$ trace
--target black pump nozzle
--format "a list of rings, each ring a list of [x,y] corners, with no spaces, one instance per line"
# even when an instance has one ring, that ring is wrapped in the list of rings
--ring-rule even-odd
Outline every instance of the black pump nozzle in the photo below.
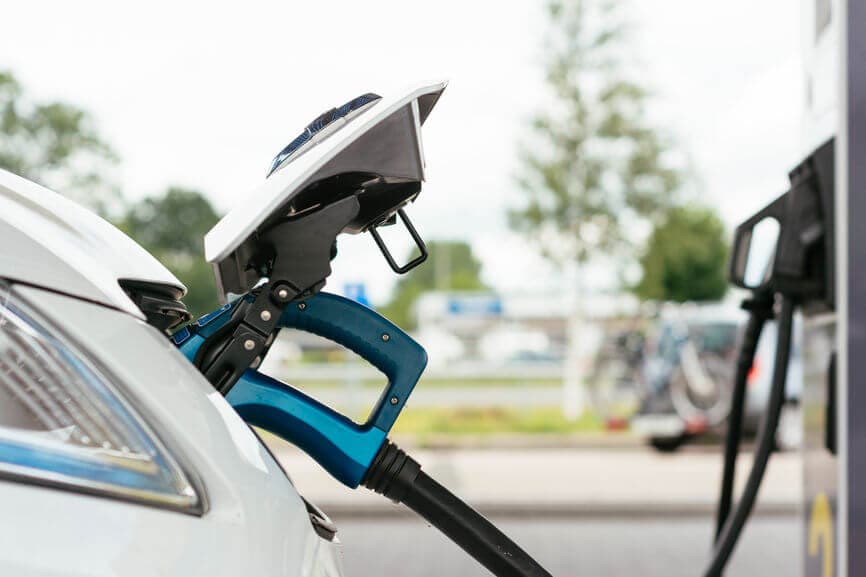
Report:
[[[429,522],[498,577],[551,577],[549,573],[515,543],[479,513],[425,473],[420,465],[390,441],[386,440],[376,457],[362,482],[364,486],[398,503],[403,503]]]
[[[775,447],[775,438],[781,411],[785,401],[785,388],[793,328],[793,316],[797,307],[833,308],[835,288],[833,242],[833,183],[834,145],[832,139],[819,148],[790,173],[791,189],[739,226],[735,234],[730,270],[730,280],[734,284],[752,291],[752,298],[744,303],[751,315],[740,349],[724,456],[724,464],[713,557],[704,577],[720,577],[734,549],[754,505],[770,455]],[[740,446],[742,416],[748,371],[753,363],[758,340],[766,320],[772,317],[775,297],[781,301],[775,360],[769,401],[761,426],[750,473],[736,508],[731,511],[735,462]],[[778,234],[771,253],[752,247],[759,224],[768,219],[776,221]],[[757,279],[750,268],[750,260],[755,257],[765,268]],[[771,257],[764,263],[761,258],[767,254]]]

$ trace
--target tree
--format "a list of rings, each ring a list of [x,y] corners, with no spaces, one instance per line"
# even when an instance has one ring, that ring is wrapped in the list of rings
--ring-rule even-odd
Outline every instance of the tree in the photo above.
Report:
[[[528,196],[525,205],[510,212],[510,223],[539,247],[544,255],[560,264],[582,265],[600,252],[621,254],[636,241],[630,233],[643,220],[657,221],[674,203],[674,194],[680,184],[680,174],[668,161],[667,148],[661,137],[647,125],[644,112],[647,93],[641,86],[629,79],[621,58],[625,31],[614,1],[549,0],[547,5],[550,27],[546,80],[552,92],[553,103],[533,120],[533,136],[522,144],[522,171],[517,180]]]
[[[522,144],[522,166],[518,181],[526,193],[526,204],[510,212],[510,224],[540,248],[543,255],[564,267],[570,277],[567,357],[563,365],[563,406],[566,417],[576,421],[584,407],[582,359],[579,344],[582,339],[581,267],[601,254],[617,257],[610,262],[628,262],[627,252],[637,241],[641,223],[657,221],[674,204],[681,177],[671,164],[665,142],[645,121],[646,90],[631,79],[623,59],[626,28],[618,11],[625,8],[614,0],[547,0],[549,25],[546,79],[551,91],[551,103],[533,120],[533,135]]]
[[[416,323],[413,312],[413,308],[419,296],[433,290],[483,290],[488,289],[480,278],[481,264],[473,254],[470,246],[466,242],[452,241],[433,241],[427,245],[429,256],[427,261],[400,279],[395,288],[391,300],[381,311],[383,315],[399,326],[413,329]]]
[[[129,208],[119,226],[172,271],[186,285],[188,292],[184,301],[191,313],[196,316],[212,311],[218,306],[213,272],[210,265],[204,260],[202,239],[219,218],[209,201],[199,192],[178,187],[170,187],[162,196],[146,198]]]
[[[674,301],[679,302],[720,300],[727,290],[726,267],[728,248],[724,225],[714,211],[705,207],[690,206],[673,209],[666,219],[655,227],[649,238],[646,249],[640,261],[643,272],[642,278],[635,288],[635,293],[644,300]]]
[[[120,191],[107,177],[118,157],[99,134],[92,118],[87,112],[75,106],[61,102],[33,102],[27,98],[21,86],[11,73],[0,71],[0,167],[61,192],[104,215],[118,211],[122,203]]]

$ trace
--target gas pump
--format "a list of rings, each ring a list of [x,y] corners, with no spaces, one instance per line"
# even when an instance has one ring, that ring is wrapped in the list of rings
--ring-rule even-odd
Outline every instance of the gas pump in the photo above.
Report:
[[[836,321],[836,265],[834,229],[835,215],[833,210],[835,192],[834,145],[831,141],[808,159],[816,174],[816,181],[828,227],[824,271],[827,290],[824,298],[803,309],[804,353],[804,372],[803,415],[804,437],[803,459],[804,467],[804,512],[805,541],[804,574],[825,577],[834,575],[833,567],[834,563],[832,515],[831,511],[837,502],[836,475],[838,448],[837,438],[838,404],[836,370],[837,366]]]
[[[866,142],[863,138],[862,113],[856,112],[866,98],[866,77],[861,62],[866,45],[862,31],[866,10],[862,3],[839,0],[802,1],[806,102],[803,126],[803,140],[805,150],[828,138],[834,138],[833,151],[815,163],[823,175],[821,194],[827,214],[833,214],[827,254],[828,296],[823,306],[804,311],[803,336],[804,381],[802,407],[804,433],[803,460],[803,576],[808,577],[841,577],[866,574],[866,536],[858,526],[863,526],[866,503],[864,457],[866,449],[866,428],[862,423],[862,409],[866,408],[866,398],[856,385],[866,366],[862,358],[866,352],[866,339],[861,334],[866,315],[863,272],[866,268],[866,237],[857,219],[866,209],[861,191],[866,183]]]
[[[735,232],[730,268],[731,282],[753,293],[744,303],[751,316],[740,350],[725,448],[723,477],[719,504],[714,554],[706,577],[719,577],[732,553],[753,506],[775,444],[775,435],[785,397],[786,376],[792,345],[793,319],[795,312],[803,314],[808,331],[826,326],[825,318],[832,312],[836,301],[835,286],[834,141],[830,139],[790,172],[790,189],[740,225]],[[736,507],[732,509],[734,470],[740,442],[740,425],[747,374],[753,362],[755,349],[764,323],[775,315],[779,328],[770,397],[756,446],[753,464]],[[832,388],[834,365],[832,347],[828,347],[818,359],[810,359],[823,369],[823,389],[829,392],[824,399],[835,399]],[[835,430],[831,427],[823,426],[823,447],[831,451],[835,448]],[[834,423],[835,403],[825,403],[824,423]],[[807,422],[816,420],[811,405],[807,403]]]
[[[866,472],[866,421],[862,416],[866,407],[866,391],[857,385],[866,365],[866,234],[857,217],[866,213],[866,200],[862,192],[866,183],[866,133],[863,129],[866,94],[866,72],[862,65],[866,44],[863,27],[866,22],[866,4],[841,0],[802,0],[801,4],[805,79],[805,108],[802,128],[804,159],[790,175],[791,191],[778,201],[789,205],[783,213],[801,219],[800,240],[806,244],[819,233],[824,237],[810,255],[807,275],[824,287],[799,302],[803,321],[803,349],[804,381],[802,407],[804,435],[803,456],[803,576],[808,577],[844,577],[866,574]],[[802,194],[790,196],[796,189],[811,196],[811,201]],[[784,255],[774,255],[777,266]],[[723,490],[722,514],[726,497]]]

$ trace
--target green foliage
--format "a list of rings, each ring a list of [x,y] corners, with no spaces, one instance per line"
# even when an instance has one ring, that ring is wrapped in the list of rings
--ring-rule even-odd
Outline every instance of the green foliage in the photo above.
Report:
[[[594,412],[586,411],[576,422],[565,419],[560,407],[539,407],[521,410],[509,408],[482,407],[444,408],[406,407],[394,427],[394,434],[421,436],[421,442],[434,435],[456,435],[529,434],[558,434],[599,433],[604,430],[603,422]]]
[[[188,292],[184,301],[191,313],[196,316],[212,311],[218,306],[213,271],[204,259],[202,239],[207,231],[218,221],[219,217],[207,199],[200,192],[172,186],[162,196],[146,198],[129,208],[124,218],[119,224],[120,228],[134,239],[172,271],[186,285]]]
[[[621,61],[625,31],[616,1],[548,0],[549,21],[547,79],[553,98],[551,105],[534,119],[532,136],[522,143],[522,170],[517,180],[528,196],[525,205],[509,213],[511,225],[537,245],[545,256],[559,263],[572,262],[585,263],[600,251],[610,254],[631,247],[636,240],[631,233],[641,221],[657,221],[675,202],[675,193],[681,182],[681,175],[667,160],[668,150],[661,137],[647,125],[644,112],[647,93],[640,85],[630,80]]]
[[[11,73],[0,71],[0,167],[61,192],[104,215],[118,209],[121,203],[121,191],[106,178],[118,158],[110,146],[99,135],[92,117],[82,109],[62,102],[33,102],[27,98],[19,83]]]
[[[427,245],[429,256],[427,261],[400,279],[396,285],[391,301],[380,311],[391,321],[404,328],[414,328],[415,322],[413,307],[419,296],[425,292],[436,290],[483,290],[487,288],[480,278],[481,264],[472,253],[471,248],[467,243],[454,241],[433,241]]]
[[[727,290],[726,267],[728,246],[724,225],[714,211],[708,208],[691,206],[673,209],[664,221],[655,227],[649,239],[646,250],[640,261],[643,271],[642,279],[635,288],[636,293],[642,300],[653,300],[682,302],[691,301],[712,301],[721,299]]]

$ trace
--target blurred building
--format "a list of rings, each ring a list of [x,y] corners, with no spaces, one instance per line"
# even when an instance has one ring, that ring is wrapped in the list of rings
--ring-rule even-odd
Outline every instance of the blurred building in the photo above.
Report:
[[[574,299],[565,293],[501,294],[493,292],[467,292],[437,291],[423,294],[416,304],[417,336],[430,352],[431,362],[448,362],[460,359],[474,359],[495,363],[516,362],[559,363],[565,356],[569,316],[574,306]],[[637,315],[640,303],[633,296],[626,294],[595,294],[584,298],[582,318],[595,325],[602,325],[616,319]]]

